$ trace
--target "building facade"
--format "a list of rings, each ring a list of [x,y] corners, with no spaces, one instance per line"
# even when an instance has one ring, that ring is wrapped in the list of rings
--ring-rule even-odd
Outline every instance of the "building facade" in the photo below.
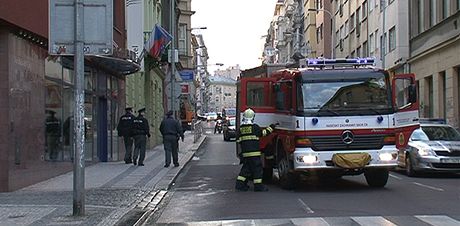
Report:
[[[74,86],[73,57],[48,56],[48,5],[40,1],[3,1],[0,11],[0,77],[2,81],[0,87],[0,114],[0,191],[11,191],[58,175],[71,170],[74,153],[73,137]],[[84,102],[85,112],[85,126],[84,130],[85,144],[85,158],[88,162],[109,161],[116,161],[123,158],[124,154],[116,129],[117,121],[125,106],[125,76],[138,70],[140,66],[133,62],[133,54],[126,49],[125,16],[125,2],[116,0],[114,4],[114,27],[113,32],[114,54],[106,57],[90,56],[85,57],[85,98]]]
[[[214,72],[215,76],[223,77],[228,78],[229,78],[236,81],[240,77],[241,71],[241,69],[239,65],[235,65],[237,66],[231,66],[223,70],[221,70],[219,69]]]
[[[208,100],[208,112],[221,112],[223,108],[236,108],[236,81],[230,78],[223,77],[219,76],[209,76],[206,80],[206,85],[207,89],[206,97]]]
[[[460,52],[460,1],[456,0],[428,1],[416,1],[412,0],[410,3],[410,56],[409,61],[410,67],[410,71],[416,75],[420,101],[421,105],[420,110],[421,117],[440,118],[446,119],[448,123],[457,128],[460,128],[460,120],[459,116],[460,108],[460,60],[459,56]]]
[[[162,11],[162,0],[154,1],[140,0],[142,1],[132,1],[127,4],[127,38],[128,48],[136,53],[141,59],[137,59],[141,66],[141,70],[134,74],[127,76],[126,81],[126,100],[127,106],[133,107],[134,111],[146,107],[146,117],[149,121],[150,125],[150,130],[152,135],[148,140],[148,147],[152,147],[158,144],[162,143],[162,137],[159,131],[159,126],[164,115],[163,98],[163,85],[166,74],[166,68],[161,66],[164,62],[154,59],[144,52],[144,43],[151,37],[153,28],[157,25],[162,26]]]

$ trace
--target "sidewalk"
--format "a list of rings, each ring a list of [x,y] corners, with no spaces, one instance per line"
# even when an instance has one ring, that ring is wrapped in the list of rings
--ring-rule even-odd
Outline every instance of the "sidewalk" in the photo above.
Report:
[[[124,161],[104,163],[99,163],[86,167],[85,176],[86,197],[85,202],[85,217],[72,217],[73,189],[73,171],[14,192],[0,193],[0,226],[23,225],[113,225],[120,221],[124,215],[134,209],[144,209],[155,208],[151,205],[159,203],[169,187],[183,168],[192,158],[205,139],[204,134],[197,143],[193,144],[193,134],[186,133],[184,142],[179,141],[179,159],[180,167],[174,167],[164,168],[164,152],[163,145],[159,145],[152,149],[147,151],[143,167],[135,166],[131,164],[125,164]]]

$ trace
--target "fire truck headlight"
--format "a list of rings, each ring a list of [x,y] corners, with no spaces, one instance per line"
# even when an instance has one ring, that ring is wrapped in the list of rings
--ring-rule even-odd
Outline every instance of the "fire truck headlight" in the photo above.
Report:
[[[318,161],[318,157],[315,155],[304,155],[302,156],[297,156],[297,161],[303,163],[312,164],[317,162]]]
[[[396,152],[395,154],[389,153],[380,153],[379,156],[380,160],[383,161],[388,161],[395,160],[397,156]]]

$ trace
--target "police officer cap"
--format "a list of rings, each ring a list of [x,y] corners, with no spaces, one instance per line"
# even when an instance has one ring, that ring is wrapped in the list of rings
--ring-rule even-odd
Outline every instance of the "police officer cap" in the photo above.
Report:
[[[169,116],[173,115],[173,111],[171,110],[169,111],[168,111],[166,115]]]
[[[144,112],[145,112],[146,109],[144,108],[138,110],[139,113]]]
[[[126,107],[125,110],[127,111],[131,111],[132,109],[132,107]]]

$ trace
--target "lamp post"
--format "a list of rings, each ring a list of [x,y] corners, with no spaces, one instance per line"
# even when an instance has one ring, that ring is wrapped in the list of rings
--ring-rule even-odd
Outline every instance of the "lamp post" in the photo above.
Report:
[[[335,50],[334,42],[335,36],[334,38],[335,30],[335,21],[333,16],[331,12],[327,10],[323,9],[308,8],[310,9],[306,10],[312,12],[317,12],[322,11],[328,14],[330,17],[332,21],[331,28],[332,26],[331,39],[331,58],[334,58],[334,54]]]

